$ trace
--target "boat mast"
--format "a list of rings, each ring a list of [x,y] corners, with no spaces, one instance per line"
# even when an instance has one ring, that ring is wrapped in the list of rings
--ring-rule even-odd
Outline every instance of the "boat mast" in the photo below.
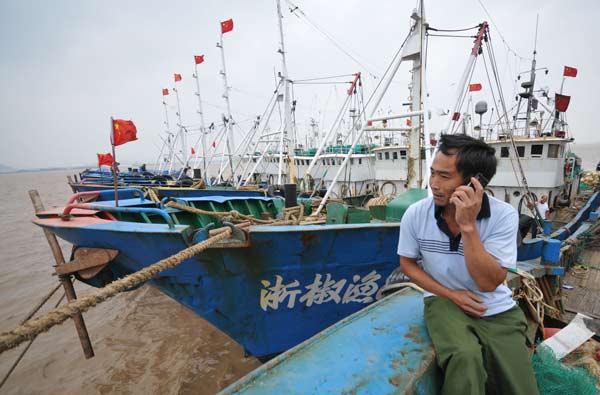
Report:
[[[417,21],[413,25],[409,36],[401,49],[401,53],[389,68],[389,77],[384,81],[380,87],[381,91],[374,101],[370,114],[365,123],[355,137],[349,150],[333,178],[327,191],[314,215],[319,215],[326,203],[341,174],[347,165],[352,155],[359,140],[367,129],[367,125],[371,122],[376,122],[385,120],[388,121],[396,119],[410,118],[423,115],[423,110],[411,111],[407,113],[386,115],[385,117],[373,117],[376,112],[401,64],[405,60],[414,60],[415,55],[420,57],[420,49],[422,40],[421,31],[417,31],[417,26],[424,25],[423,20],[417,12],[411,16]],[[421,11],[424,5],[421,2]]]
[[[483,41],[489,24],[485,21],[480,26],[469,59],[457,88],[457,93],[456,95],[457,99],[453,108],[452,112],[450,112],[450,118],[446,129],[446,133],[452,133],[454,126],[460,117],[459,108],[463,100],[464,95],[466,94],[465,89],[467,82],[471,75],[476,59],[480,52]]]
[[[234,175],[233,160],[233,147],[235,147],[234,135],[233,130],[233,123],[231,113],[230,103],[229,98],[229,88],[227,80],[225,59],[223,43],[223,29],[221,28],[220,40],[216,47],[220,48],[222,64],[222,68],[221,73],[223,80],[224,90],[223,97],[226,103],[227,115],[223,117],[226,125],[227,131],[227,137],[226,144],[227,154],[229,158],[229,164],[231,172],[231,177],[233,181],[235,179]]]
[[[198,66],[199,62],[195,59],[195,72],[193,76],[196,80],[196,95],[198,99],[198,108],[197,112],[200,118],[201,146],[202,144],[203,176],[206,180],[207,177],[206,148],[206,132],[205,123],[202,106],[202,102],[200,94],[199,80],[198,71]],[[202,62],[205,55],[201,55]],[[197,157],[195,163],[197,165]]]
[[[165,89],[163,92],[163,99],[162,103],[164,108],[165,116],[165,121],[163,122],[166,128],[167,138],[168,136],[168,141],[170,142],[170,138],[171,134],[170,129],[168,115],[168,109],[165,97],[165,91],[168,95],[168,90]],[[163,147],[161,150],[159,157],[158,171],[161,172],[163,168],[164,162],[162,158],[164,148],[165,144],[163,142]],[[171,158],[172,154],[172,147],[170,143],[168,145],[169,153],[169,158]]]
[[[530,73],[530,77],[529,86],[527,90],[527,102],[525,130],[527,131],[527,137],[532,137],[530,131],[530,120],[532,107],[533,93],[534,88],[535,84],[536,70],[536,64],[537,42],[537,38],[538,24],[539,14],[536,20],[536,27],[533,56]]]
[[[282,69],[279,76],[283,84],[284,119],[283,127],[281,131],[279,153],[279,158],[277,184],[282,185],[283,157],[283,153],[286,147],[289,155],[290,150],[288,132],[291,128],[291,107],[289,83],[286,64],[284,40],[283,27],[282,20],[283,18],[281,10],[280,0],[276,0],[278,20],[278,24],[280,39],[280,47],[278,51],[281,55],[281,65]],[[292,146],[292,147],[296,147],[295,136]],[[289,180],[287,181],[291,182],[294,180]]]
[[[187,144],[186,140],[185,131],[183,125],[180,106],[180,101],[178,91],[175,86],[172,90],[176,93],[177,109],[178,123],[177,125],[179,128],[178,134],[180,139],[181,146],[182,158],[185,158],[187,154]],[[182,162],[185,167],[185,162],[182,161]]]
[[[414,33],[409,40],[414,40],[414,43],[406,43],[416,45],[415,51],[405,58],[412,61],[411,101],[410,108],[410,112],[415,112],[422,111],[423,88],[422,84],[423,72],[423,52],[425,36],[427,25],[425,21],[424,5],[422,0],[419,5],[420,10],[412,14],[411,18],[415,20]],[[409,137],[408,164],[407,179],[408,188],[420,188],[422,183],[423,176],[422,171],[421,148],[422,117],[426,117],[427,113],[422,115],[416,115],[411,117],[411,131]]]

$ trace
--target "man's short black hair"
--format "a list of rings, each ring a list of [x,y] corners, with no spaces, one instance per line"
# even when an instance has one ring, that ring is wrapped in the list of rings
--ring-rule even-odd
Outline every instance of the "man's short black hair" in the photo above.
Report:
[[[456,163],[457,169],[462,176],[465,183],[478,173],[481,173],[489,182],[496,173],[497,161],[495,154],[495,149],[484,142],[464,134],[442,134],[440,140],[438,147],[439,151],[446,155],[457,155],[457,161]]]

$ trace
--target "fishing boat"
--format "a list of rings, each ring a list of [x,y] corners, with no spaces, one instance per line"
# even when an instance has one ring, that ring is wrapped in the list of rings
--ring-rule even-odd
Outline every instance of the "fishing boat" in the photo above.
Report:
[[[158,203],[145,199],[142,192],[119,190],[118,208],[110,199],[110,192],[93,192],[98,202],[78,203],[75,195],[63,209],[38,213],[34,223],[70,242],[83,254],[86,248],[117,251],[118,255],[97,270],[97,275],[90,278],[78,277],[92,285],[102,286],[115,279],[134,272],[208,238],[216,228],[234,227],[233,238],[218,244],[154,278],[150,283],[226,333],[243,346],[247,352],[258,357],[268,357],[288,349],[374,301],[376,293],[399,262],[395,252],[400,219],[408,204],[425,196],[427,192],[419,190],[386,207],[388,221],[372,221],[368,210],[329,201],[326,215],[307,217],[316,201],[300,199],[286,209],[284,199],[277,197],[244,197],[212,196],[178,199],[170,204],[166,201]],[[412,21],[412,27],[402,53],[395,58],[374,106],[378,107],[401,62],[413,62],[413,70],[421,65],[421,51],[424,34],[422,18],[415,12]],[[414,125],[420,125],[421,91],[413,96],[415,111],[395,116],[416,118]],[[232,224],[239,214],[254,217],[253,226],[241,227]],[[355,137],[339,169],[346,165],[360,138],[357,132]],[[279,218],[287,221],[287,225],[271,222]],[[324,212],[325,205],[318,210]]]
[[[75,256],[84,261],[87,254],[102,250],[109,259],[99,262],[88,259],[94,266],[93,275],[86,269],[77,278],[98,287],[174,255],[190,246],[209,239],[229,228],[233,237],[212,245],[208,249],[157,275],[148,282],[210,322],[243,346],[248,353],[264,359],[289,349],[374,301],[377,293],[398,264],[396,246],[401,218],[408,206],[427,195],[427,190],[419,188],[426,179],[417,171],[422,155],[431,156],[431,142],[421,148],[421,134],[427,127],[426,85],[420,81],[426,23],[420,8],[412,13],[410,33],[389,68],[367,120],[356,133],[322,199],[295,199],[295,194],[286,194],[287,202],[279,197],[210,196],[154,201],[145,199],[141,191],[119,190],[118,208],[106,192],[91,192],[86,198],[96,198],[96,202],[81,203],[75,195],[64,208],[37,213],[34,223],[75,245]],[[349,164],[364,133],[373,125],[394,120],[411,119],[410,149],[407,155],[407,191],[377,210],[347,206],[330,198],[336,184]],[[378,117],[376,111],[402,62],[412,62],[412,100],[410,111]],[[481,23],[469,61],[469,66],[478,54],[488,28],[487,23]],[[546,243],[529,243],[527,253],[531,256],[540,255]],[[467,81],[463,80],[461,89],[467,89]]]

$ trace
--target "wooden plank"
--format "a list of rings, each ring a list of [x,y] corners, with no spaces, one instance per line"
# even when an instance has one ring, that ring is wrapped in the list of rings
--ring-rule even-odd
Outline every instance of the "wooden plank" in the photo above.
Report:
[[[78,248],[74,254],[74,259],[70,262],[58,265],[55,268],[57,275],[66,275],[81,271],[98,267],[104,266],[113,260],[117,256],[119,252],[118,250],[95,248]]]

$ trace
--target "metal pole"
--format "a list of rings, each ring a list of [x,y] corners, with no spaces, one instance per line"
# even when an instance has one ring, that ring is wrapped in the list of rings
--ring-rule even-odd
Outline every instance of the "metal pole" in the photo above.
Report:
[[[86,326],[81,313],[77,313],[72,317],[78,334],[85,357],[88,359],[93,357],[94,353]],[[61,265],[65,263],[64,257],[55,235],[44,228],[44,233],[52,251],[56,264]],[[63,287],[68,300],[69,301],[75,300],[77,297],[69,275],[60,275],[59,280]],[[44,211],[44,207],[38,192],[35,190],[30,190],[29,195],[33,204],[36,213]]]
[[[233,147],[235,147],[235,143],[234,138],[232,124],[232,118],[229,97],[229,88],[227,80],[225,59],[223,43],[223,33],[221,32],[220,36],[220,40],[217,45],[220,49],[223,69],[222,69],[221,73],[223,77],[224,91],[223,97],[226,103],[227,113],[226,127],[228,133],[226,143],[227,153],[229,157],[229,163],[231,171],[232,180],[235,180],[233,164]]]
[[[487,26],[489,25],[484,21],[481,25],[476,39],[466,66],[462,76],[457,87],[457,97],[456,102],[452,110],[449,114],[449,119],[448,124],[446,128],[446,133],[450,133],[451,129],[452,123],[457,121],[454,117],[454,115],[458,110],[460,104],[465,93],[465,86],[469,77],[474,66],[475,61],[479,53]]]
[[[202,106],[202,100],[201,100],[199,83],[198,68],[197,69],[198,64],[196,62],[195,67],[195,72],[194,77],[196,80],[197,90],[196,95],[198,99],[198,108],[197,112],[200,117],[201,142],[202,148],[203,170],[204,178],[206,179],[207,170],[206,155],[206,134],[205,123]],[[197,162],[196,158],[195,165]]]
[[[113,181],[115,201],[115,206],[118,207],[118,189],[117,182],[118,172],[118,168],[116,158],[116,152],[114,142],[114,121],[112,116],[111,118],[111,142],[113,161],[112,167],[113,177]]]
[[[162,103],[164,107],[165,115],[165,120],[164,125],[165,123],[167,135],[170,135],[170,129],[168,115],[168,109],[166,101],[163,94],[163,99]],[[163,168],[162,153],[163,150],[161,148],[161,152],[159,156],[159,163],[160,161],[158,168],[159,172],[161,172]],[[171,156],[170,154],[171,152],[171,148],[169,152],[169,157]]]
[[[281,65],[282,69],[280,77],[283,82],[283,86],[284,90],[283,94],[284,108],[284,123],[281,131],[279,153],[280,151],[279,160],[277,184],[281,184],[283,160],[284,145],[289,141],[288,132],[291,126],[291,111],[290,94],[285,52],[283,29],[282,21],[283,17],[281,11],[280,0],[276,0],[278,19],[278,24],[280,39],[280,47],[278,51],[281,55]],[[294,137],[292,147],[296,148],[296,142]],[[290,154],[289,142],[287,143],[288,156]]]
[[[184,132],[180,107],[180,101],[178,91],[175,87],[173,87],[173,91],[175,91],[176,95],[177,106],[177,110],[179,133],[178,133],[181,139],[181,144],[182,158],[187,158],[187,144]],[[187,161],[183,161],[182,164],[185,167]]]

